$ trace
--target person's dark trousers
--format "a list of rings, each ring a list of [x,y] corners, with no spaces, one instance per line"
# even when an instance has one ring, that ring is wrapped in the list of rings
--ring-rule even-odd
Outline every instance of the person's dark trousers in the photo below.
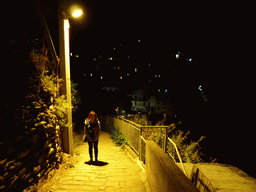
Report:
[[[93,142],[89,141],[88,140],[89,147],[89,151],[90,159],[92,162],[93,158],[92,148],[94,144],[94,149],[95,159],[97,162],[98,154],[98,140],[96,141],[91,141]]]

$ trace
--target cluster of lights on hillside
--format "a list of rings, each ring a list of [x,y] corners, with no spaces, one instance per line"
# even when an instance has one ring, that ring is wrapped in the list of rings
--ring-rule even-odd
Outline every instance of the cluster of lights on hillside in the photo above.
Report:
[[[203,92],[201,84],[198,88],[200,90],[201,94],[202,98],[203,96],[204,101],[208,101],[208,100]]]

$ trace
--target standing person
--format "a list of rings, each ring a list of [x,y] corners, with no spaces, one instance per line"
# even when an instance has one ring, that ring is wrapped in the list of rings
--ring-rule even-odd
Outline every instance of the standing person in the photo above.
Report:
[[[90,162],[94,161],[93,160],[93,156],[92,149],[94,146],[95,162],[98,162],[98,141],[101,129],[100,121],[99,121],[97,116],[95,112],[93,111],[91,111],[87,119],[85,119],[85,133],[88,140],[89,148]]]

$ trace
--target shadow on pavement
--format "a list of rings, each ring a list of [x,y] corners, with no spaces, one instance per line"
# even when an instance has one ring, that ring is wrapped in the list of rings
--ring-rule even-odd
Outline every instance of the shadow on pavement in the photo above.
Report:
[[[99,161],[95,162],[97,161],[89,161],[84,163],[88,165],[100,166],[104,166],[108,164],[107,162]]]

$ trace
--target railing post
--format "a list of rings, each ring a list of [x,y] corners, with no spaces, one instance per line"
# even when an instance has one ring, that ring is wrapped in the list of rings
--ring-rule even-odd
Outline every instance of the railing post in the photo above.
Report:
[[[142,128],[140,125],[139,129],[140,127],[139,138],[139,159],[141,162],[142,158],[142,142],[141,144],[142,140],[141,142],[142,138],[141,140],[142,132]]]
[[[165,133],[164,140],[164,144],[163,149],[166,154],[167,148],[167,128],[165,128]]]

